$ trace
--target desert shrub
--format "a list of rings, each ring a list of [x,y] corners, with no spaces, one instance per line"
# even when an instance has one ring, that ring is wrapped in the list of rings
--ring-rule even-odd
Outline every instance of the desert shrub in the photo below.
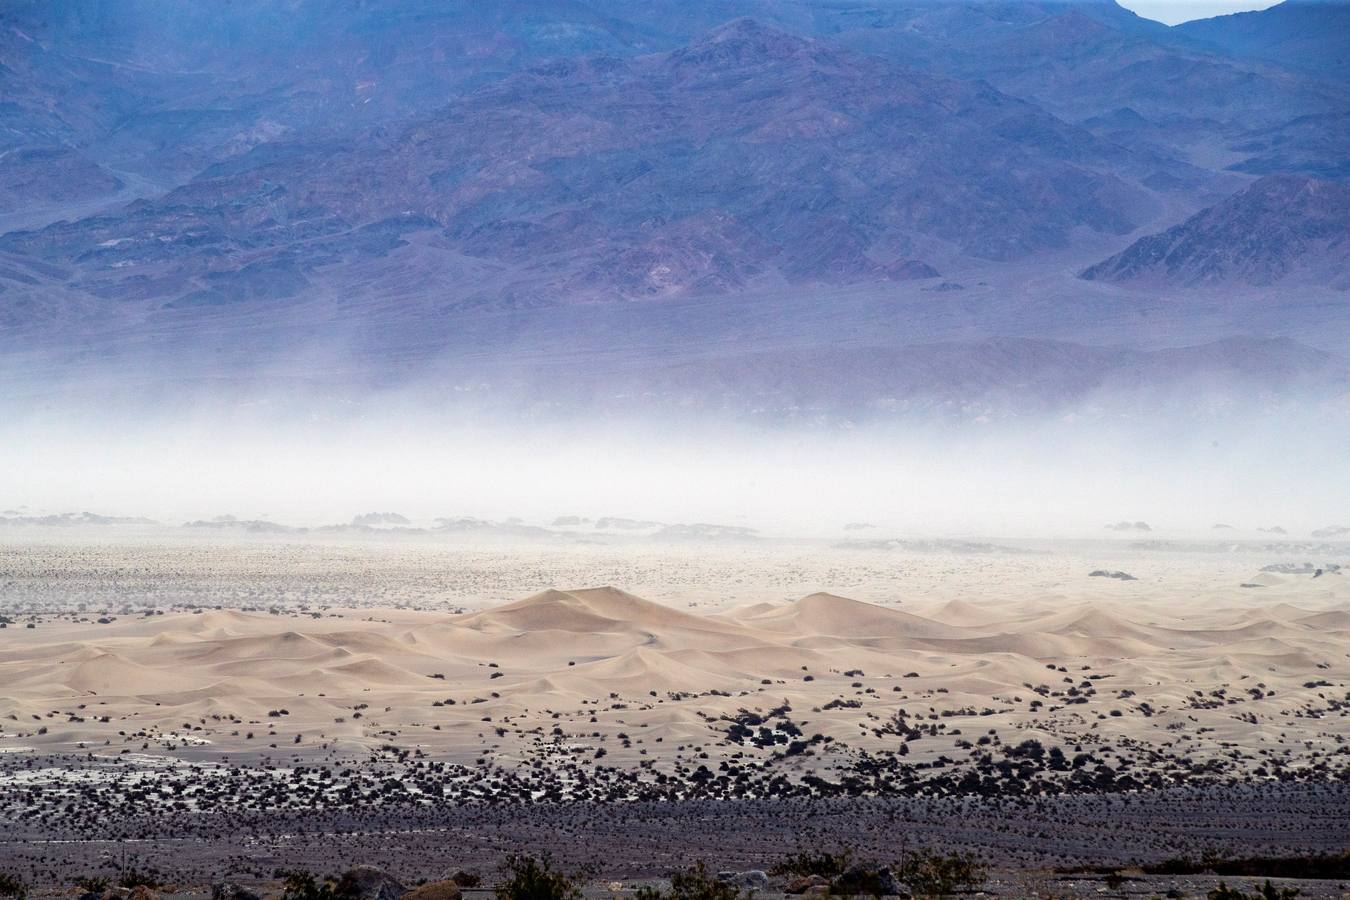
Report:
[[[508,854],[500,869],[507,878],[494,889],[497,900],[581,900],[582,896],[577,878],[555,869],[550,855],[546,853],[537,858],[527,855]]]
[[[1168,859],[1160,863],[1142,866],[1145,873],[1170,875],[1212,873],[1220,876],[1264,878],[1274,877],[1339,879],[1350,876],[1350,852],[1301,856],[1275,857],[1229,857],[1210,851],[1197,860],[1184,857]]]
[[[159,887],[160,881],[157,874],[147,870],[143,870],[133,865],[122,869],[118,877],[117,883],[121,888],[132,889],[142,886],[153,889]]]
[[[852,858],[852,850],[846,847],[837,853],[804,851],[792,854],[773,867],[772,874],[781,875],[809,876],[816,875],[831,879],[840,875],[848,868]]]
[[[670,891],[664,892],[649,886],[640,887],[636,893],[636,900],[737,900],[740,896],[739,890],[732,885],[720,881],[706,869],[704,863],[699,862],[695,868],[672,875]]]
[[[1208,893],[1209,900],[1292,900],[1299,895],[1300,891],[1296,888],[1276,888],[1268,878],[1263,885],[1253,888],[1253,892],[1248,893],[1234,888],[1230,888],[1221,880],[1218,887]]]
[[[1204,871],[1202,865],[1187,857],[1176,857],[1166,859],[1159,863],[1142,867],[1147,874],[1169,875],[1177,875],[1192,874]]]
[[[829,888],[831,894],[846,897],[880,897],[896,893],[895,877],[888,868],[878,868],[873,866],[853,865],[832,881]]]
[[[318,879],[310,872],[303,870],[281,872],[284,882],[282,900],[335,900],[335,894],[332,884]]]
[[[9,873],[0,872],[0,897],[9,898],[16,900],[25,900],[27,893],[27,887],[19,878]]]
[[[94,893],[101,894],[107,890],[111,885],[110,879],[106,876],[82,876],[76,880],[75,885],[81,890],[86,893]]]
[[[896,877],[920,894],[949,894],[960,888],[974,888],[982,885],[986,877],[984,867],[978,864],[972,855],[959,853],[942,854],[926,851],[921,851],[906,855],[895,867]]]

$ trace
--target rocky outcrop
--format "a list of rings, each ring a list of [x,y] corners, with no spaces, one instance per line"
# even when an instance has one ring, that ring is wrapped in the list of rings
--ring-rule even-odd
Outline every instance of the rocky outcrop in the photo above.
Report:
[[[383,870],[375,866],[361,865],[348,870],[341,876],[334,890],[334,895],[345,900],[400,900],[408,892],[407,888],[396,879]]]

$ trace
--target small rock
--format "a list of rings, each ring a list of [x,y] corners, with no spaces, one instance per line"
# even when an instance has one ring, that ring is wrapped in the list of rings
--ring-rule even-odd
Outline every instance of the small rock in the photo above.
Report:
[[[813,888],[822,887],[829,889],[829,880],[823,876],[817,875],[807,875],[794,878],[787,883],[784,890],[786,894],[806,894]]]
[[[762,888],[768,884],[769,880],[767,873],[762,870],[749,870],[741,872],[725,871],[719,872],[717,877],[719,881],[744,889],[757,889]]]
[[[1130,581],[1137,580],[1135,576],[1122,571],[1096,570],[1089,573],[1089,577],[1102,577],[1115,579],[1125,581]]]

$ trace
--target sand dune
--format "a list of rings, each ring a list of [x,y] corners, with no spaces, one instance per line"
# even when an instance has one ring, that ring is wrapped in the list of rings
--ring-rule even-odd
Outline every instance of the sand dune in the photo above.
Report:
[[[916,638],[961,636],[960,629],[904,612],[825,593],[816,593],[804,597],[789,605],[763,613],[748,621],[756,627],[767,630],[807,635],[830,635],[846,637],[895,637]]]
[[[62,683],[77,692],[106,696],[145,695],[180,689],[199,681],[191,673],[178,672],[171,675],[164,670],[141,665],[126,658],[112,653],[104,653],[80,663],[73,668]]]
[[[1000,612],[985,606],[977,605],[957,597],[931,612],[928,617],[945,624],[964,627],[989,628],[994,622],[999,621]]]
[[[1325,612],[1300,615],[1292,620],[1301,626],[1337,632],[1350,631],[1350,611],[1344,610],[1334,610]]]
[[[928,598],[923,603],[873,604],[819,591],[791,601],[721,602],[712,594],[697,614],[610,587],[546,591],[464,614],[406,610],[333,610],[307,615],[217,610],[119,618],[105,625],[59,615],[35,620],[35,629],[0,629],[0,746],[109,753],[288,755],[300,759],[362,754],[390,745],[449,760],[496,759],[500,765],[530,766],[542,747],[615,765],[677,772],[696,750],[703,763],[784,753],[778,724],[790,720],[804,743],[780,764],[792,772],[825,771],[839,760],[907,745],[905,760],[920,763],[962,753],[981,735],[1073,746],[1122,742],[1167,753],[1182,739],[1189,759],[1220,759],[1256,770],[1267,753],[1280,753],[1294,766],[1306,749],[1350,736],[1342,707],[1330,708],[1326,697],[1346,694],[1350,593],[1342,576],[1328,576],[1311,591],[1308,577],[1265,574],[1260,592],[1195,583],[1187,592],[1136,584],[1113,599],[1093,584],[1076,593],[1006,587],[1003,599]],[[733,721],[765,721],[736,736]]]

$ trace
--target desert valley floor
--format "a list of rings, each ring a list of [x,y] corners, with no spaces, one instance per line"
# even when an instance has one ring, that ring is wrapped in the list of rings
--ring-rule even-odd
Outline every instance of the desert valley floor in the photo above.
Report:
[[[602,874],[632,878],[696,854],[721,865],[755,865],[768,847],[846,845],[877,853],[901,843],[967,847],[995,866],[1052,867],[1147,863],[1201,853],[1290,854],[1343,849],[1350,838],[1350,573],[1350,546],[1277,541],[891,542],[890,548],[766,542],[720,545],[473,543],[406,537],[177,536],[146,528],[116,534],[13,528],[0,541],[0,865],[43,877],[64,860],[92,867],[120,852],[189,877],[226,865],[247,873],[368,853],[432,877],[450,841],[459,865],[488,864],[507,848],[543,845]]]

